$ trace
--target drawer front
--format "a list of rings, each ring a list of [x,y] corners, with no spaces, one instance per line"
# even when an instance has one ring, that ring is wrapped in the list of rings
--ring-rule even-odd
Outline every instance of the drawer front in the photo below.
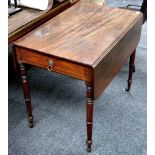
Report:
[[[49,56],[38,52],[26,49],[18,47],[15,47],[15,52],[16,58],[17,63],[22,62],[24,63],[33,65],[39,67],[47,69],[47,70],[59,73],[66,75],[82,80],[90,82],[91,80],[91,69],[90,67],[78,64],[77,64],[73,62],[68,61],[61,58],[57,58],[53,56]]]

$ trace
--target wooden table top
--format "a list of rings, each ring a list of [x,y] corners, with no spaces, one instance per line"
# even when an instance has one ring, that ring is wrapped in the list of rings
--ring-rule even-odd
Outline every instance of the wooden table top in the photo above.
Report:
[[[79,2],[73,6],[57,16],[26,35],[20,39],[13,43],[18,46],[23,47],[54,56],[77,62],[78,63],[90,66],[97,65],[100,60],[100,57],[104,57],[117,43],[140,18],[143,15],[139,12],[110,7],[97,5],[89,3]]]

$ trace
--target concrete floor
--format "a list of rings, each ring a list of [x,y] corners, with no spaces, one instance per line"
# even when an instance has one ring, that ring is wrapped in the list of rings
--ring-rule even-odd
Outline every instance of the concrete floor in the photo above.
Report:
[[[31,89],[32,102],[35,125],[32,129],[28,128],[27,123],[27,117],[24,104],[21,83],[20,76],[10,76],[9,81],[9,155],[84,155],[88,154],[85,149],[86,132],[85,115],[85,86],[84,82],[65,76],[54,73],[49,73],[48,71],[36,68],[31,68],[28,72]],[[134,76],[133,84],[130,93],[126,92],[122,89],[125,88],[128,75],[128,63],[124,66],[99,99],[95,100],[94,111],[93,149],[91,155],[146,155],[147,145],[147,130],[146,126],[147,104],[146,98],[147,92],[146,88],[147,86],[147,70],[146,66],[147,52],[147,43],[146,39],[147,31],[147,24],[145,23],[142,31],[141,40],[137,48],[136,63],[136,72]],[[142,1],[134,0],[129,0],[124,2],[121,0],[108,0],[109,5],[114,6],[125,6],[130,3],[135,4],[140,4]]]

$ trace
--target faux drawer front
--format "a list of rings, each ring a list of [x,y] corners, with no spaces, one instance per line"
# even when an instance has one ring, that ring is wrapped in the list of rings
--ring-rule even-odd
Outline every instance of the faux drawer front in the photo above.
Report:
[[[70,62],[66,60],[59,58],[58,58],[51,56],[46,55],[35,51],[30,51],[32,50],[25,49],[18,47],[15,48],[15,49],[17,60],[17,62],[23,62],[27,64],[29,64],[43,68],[48,69],[46,70],[52,71],[66,75],[79,79],[86,81],[91,81],[91,77],[90,72],[91,74],[91,68],[86,66],[77,64],[73,62]]]

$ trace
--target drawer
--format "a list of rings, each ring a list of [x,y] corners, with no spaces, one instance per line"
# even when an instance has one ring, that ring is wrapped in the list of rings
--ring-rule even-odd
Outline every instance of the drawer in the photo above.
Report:
[[[28,64],[29,64],[46,69],[49,71],[51,71],[59,73],[66,75],[82,80],[90,82],[91,80],[91,67],[82,65],[83,64],[78,64],[74,62],[73,62],[60,58],[36,51],[34,51],[20,47],[15,47],[15,52],[17,60],[16,59],[17,63],[22,62]]]

